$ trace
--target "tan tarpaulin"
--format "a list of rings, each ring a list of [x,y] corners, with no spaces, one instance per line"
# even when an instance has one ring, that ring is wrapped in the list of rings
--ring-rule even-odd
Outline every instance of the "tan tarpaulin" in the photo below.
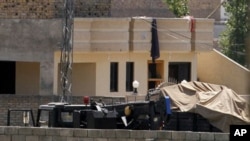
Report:
[[[224,132],[229,132],[229,126],[233,124],[250,124],[250,104],[242,98],[236,93],[232,90],[224,86],[206,83],[198,82],[187,82],[183,81],[182,83],[174,85],[161,88],[161,91],[170,97],[171,101],[172,109],[178,110],[182,112],[192,112],[197,113],[201,115],[205,118],[209,120],[211,124]]]

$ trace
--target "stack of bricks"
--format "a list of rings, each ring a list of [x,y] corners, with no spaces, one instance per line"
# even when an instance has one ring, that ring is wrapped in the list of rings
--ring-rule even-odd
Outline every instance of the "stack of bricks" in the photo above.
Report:
[[[202,132],[178,131],[151,130],[130,130],[108,129],[94,129],[60,128],[47,128],[25,127],[6,127],[0,126],[0,135],[1,141],[81,141],[122,141],[178,141],[229,141],[229,133],[224,133]]]
[[[45,19],[58,18],[62,18],[63,16],[64,10],[64,0],[0,0],[0,19]],[[74,0],[75,2],[75,16],[78,17],[106,17],[110,16],[111,0]]]

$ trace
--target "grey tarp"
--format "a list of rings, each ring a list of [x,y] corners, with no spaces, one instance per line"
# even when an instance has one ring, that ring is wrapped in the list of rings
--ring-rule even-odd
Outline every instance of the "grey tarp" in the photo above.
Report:
[[[246,124],[250,124],[250,104],[242,98],[236,93],[231,89],[230,89],[225,86],[206,83],[194,81],[195,82],[187,82],[183,81],[182,83],[161,88],[161,91],[170,97],[171,101],[171,108],[183,112],[193,112],[199,114],[205,118],[208,119],[211,124],[224,132],[229,132],[229,126],[235,124],[239,125]]]

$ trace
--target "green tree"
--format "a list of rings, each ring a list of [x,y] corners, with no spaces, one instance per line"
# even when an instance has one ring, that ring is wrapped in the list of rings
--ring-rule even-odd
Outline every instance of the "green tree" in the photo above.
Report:
[[[222,52],[230,58],[234,60],[240,64],[245,66],[246,64],[245,53],[246,55],[246,47],[244,42],[246,35],[247,32],[249,28],[247,24],[247,0],[229,0],[224,2],[223,6],[224,6],[226,11],[229,15],[229,18],[226,23],[226,30],[221,33],[219,43],[222,48]]]
[[[176,17],[180,17],[185,16],[189,14],[188,4],[188,0],[162,0],[163,2],[167,4],[169,9],[174,13]]]

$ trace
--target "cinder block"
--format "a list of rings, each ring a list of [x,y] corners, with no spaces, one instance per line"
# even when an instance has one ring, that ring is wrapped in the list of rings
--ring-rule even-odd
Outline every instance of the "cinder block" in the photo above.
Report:
[[[23,135],[32,135],[33,128],[30,128],[22,127],[18,129],[18,134]]]
[[[46,128],[33,128],[33,135],[37,135],[41,136],[42,135],[46,135]]]
[[[172,140],[185,140],[186,136],[186,132],[184,131],[174,131],[176,132],[172,132]]]
[[[116,136],[115,131],[113,130],[102,130],[102,137],[111,138],[115,138]]]
[[[145,139],[139,139],[125,138],[111,138],[107,140],[110,141],[145,141]]]
[[[191,141],[199,141],[200,139],[200,135],[196,132],[187,132],[186,135],[186,140]]]
[[[149,130],[141,132],[144,134],[144,138],[148,139],[146,138],[150,139],[154,139],[157,138],[157,131],[153,130]]]
[[[56,128],[47,128],[46,131],[46,135],[51,136],[59,136],[60,134],[60,130]]]
[[[3,134],[4,134],[4,130],[5,128],[4,127],[0,127],[0,135]]]
[[[94,138],[94,141],[108,141],[108,138]]]
[[[229,133],[216,133],[214,134],[215,140],[213,141],[229,141]]]
[[[119,138],[130,138],[130,132],[133,132],[129,130],[115,130],[116,137]]]
[[[139,138],[143,138],[144,136],[141,132],[140,130],[134,130],[130,132],[130,137],[133,138],[138,139]]]
[[[13,135],[11,134],[16,134],[17,136],[18,132],[18,127],[7,127],[4,129],[4,133],[8,135],[8,134]]]
[[[25,139],[25,135],[14,135],[10,138],[13,139],[10,141],[25,141],[26,137]]]
[[[101,130],[97,129],[91,129],[87,130],[88,132],[88,137],[93,138],[98,138],[102,137],[102,133]]]
[[[77,141],[94,141],[94,138],[87,138],[83,137],[85,138],[79,138],[79,140]]]
[[[26,136],[26,141],[39,141],[38,138],[39,140],[38,136]]]
[[[69,137],[73,136],[73,130],[69,128],[64,128],[66,129],[60,129],[60,136],[65,136]]]
[[[11,136],[9,135],[0,135],[0,137],[1,141],[11,141]]]
[[[67,141],[67,137],[56,136],[52,136],[52,140],[55,141]]]
[[[52,136],[39,136],[39,141],[52,141]]]
[[[159,135],[157,135],[159,139],[167,139],[171,140],[172,138],[172,131],[158,131],[157,134]]]
[[[74,137],[87,137],[88,135],[88,134],[87,130],[81,129],[74,129],[73,134]]]
[[[79,138],[77,137],[67,137],[67,141],[79,141]]]
[[[214,141],[214,133],[206,132],[202,132],[198,134],[200,134],[200,140],[203,141]]]

